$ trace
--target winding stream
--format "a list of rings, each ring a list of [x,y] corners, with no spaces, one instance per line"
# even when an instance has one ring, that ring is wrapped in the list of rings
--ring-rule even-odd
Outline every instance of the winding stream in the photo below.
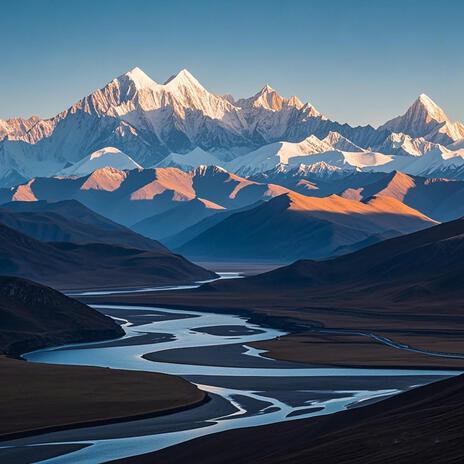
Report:
[[[331,413],[390,395],[455,374],[449,371],[374,369],[322,368],[271,360],[263,356],[262,352],[247,346],[251,342],[269,339],[285,334],[281,331],[252,324],[242,316],[175,310],[155,307],[115,305],[99,305],[93,307],[121,321],[127,334],[119,340],[66,346],[36,351],[24,356],[28,361],[61,364],[87,365],[168,373],[182,376],[209,393],[211,401],[194,408],[164,416],[121,423],[67,430],[4,442],[1,447],[22,462],[71,463],[98,463],[158,450],[197,437],[230,429],[268,424],[280,421]]]

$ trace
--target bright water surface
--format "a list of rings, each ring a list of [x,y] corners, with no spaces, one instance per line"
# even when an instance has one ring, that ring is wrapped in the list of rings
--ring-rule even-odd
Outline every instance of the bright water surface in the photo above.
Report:
[[[270,339],[284,335],[281,331],[249,323],[246,318],[235,315],[185,311],[145,306],[99,305],[95,308],[120,320],[126,332],[125,336],[117,342],[104,342],[72,345],[35,351],[24,356],[28,361],[56,364],[87,365],[134,370],[160,372],[182,376],[195,383],[213,398],[210,402],[189,410],[155,418],[51,433],[12,441],[4,444],[17,450],[18,457],[42,447],[52,450],[60,446],[63,454],[39,461],[49,463],[98,463],[157,450],[201,436],[230,429],[260,425],[336,412],[374,398],[388,396],[409,388],[455,374],[455,372],[419,370],[324,368],[274,361],[264,357],[261,351],[247,346],[251,342]],[[121,292],[115,290],[86,292],[86,296]],[[153,343],[145,339],[138,344],[136,338],[156,333]],[[157,360],[147,360],[142,356],[149,353]],[[69,445],[76,445],[86,446],[77,450]],[[164,336],[164,341],[155,340],[160,334]],[[160,290],[152,287],[150,291]],[[229,273],[228,278],[235,277]]]

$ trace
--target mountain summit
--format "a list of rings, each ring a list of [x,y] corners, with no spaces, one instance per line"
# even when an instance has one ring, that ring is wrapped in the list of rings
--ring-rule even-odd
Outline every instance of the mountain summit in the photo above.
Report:
[[[0,121],[0,186],[13,186],[16,179],[30,179],[38,176],[49,177],[78,162],[95,152],[106,147],[113,147],[128,155],[138,166],[151,167],[174,157],[177,165],[195,167],[202,163],[194,162],[198,154],[215,164],[232,161],[277,143],[297,145],[313,136],[335,149],[348,152],[380,152],[381,157],[413,154],[419,156],[436,148],[460,164],[461,156],[449,155],[446,146],[464,139],[464,124],[451,123],[444,112],[427,95],[421,95],[405,113],[376,129],[371,126],[354,127],[330,120],[309,103],[303,103],[295,96],[288,98],[282,96],[268,84],[253,96],[236,100],[209,92],[188,70],[183,69],[163,83],[156,82],[139,68],[135,67],[96,90],[56,116],[49,119],[30,118]],[[374,153],[370,157],[376,161],[380,154]],[[394,169],[404,167],[403,159]],[[366,159],[362,166],[373,164]]]
[[[164,85],[173,84],[176,86],[180,86],[201,87],[204,91],[204,88],[199,82],[188,70],[184,68],[177,73],[173,75],[165,81]]]
[[[426,94],[422,93],[416,100],[411,107],[415,109],[417,108],[419,112],[423,112],[425,117],[433,121],[442,122],[448,121],[448,118],[444,111],[428,96]]]
[[[136,89],[139,90],[146,88],[153,88],[159,85],[138,67],[135,67],[126,73],[117,78],[116,80],[122,83],[125,82],[129,82],[133,83]]]
[[[418,97],[403,115],[396,117],[379,127],[380,130],[388,130],[395,133],[403,133],[415,137],[423,137],[432,142],[445,144],[449,144],[464,137],[464,125],[461,123],[452,123],[444,111],[429,97],[423,93]]]
[[[272,111],[280,111],[285,107],[294,107],[298,109],[302,109],[303,104],[297,97],[293,96],[289,98],[285,98],[279,95],[277,91],[273,89],[270,85],[266,84],[257,94],[247,99],[242,99],[237,102],[238,106],[260,108]]]

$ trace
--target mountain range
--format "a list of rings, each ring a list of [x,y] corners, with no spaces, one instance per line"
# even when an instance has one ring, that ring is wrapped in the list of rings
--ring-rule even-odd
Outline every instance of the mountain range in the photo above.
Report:
[[[321,179],[303,167],[299,166],[288,170],[276,169],[250,177],[258,182],[268,182],[280,185],[307,196],[316,197],[325,197],[332,194],[336,194],[348,198],[362,201],[374,196],[385,196],[392,197],[436,220],[442,222],[456,219],[464,215],[464,182],[442,178],[429,178],[410,175],[397,171],[386,173],[379,172],[373,173],[355,172],[347,176],[328,179]]]
[[[84,177],[66,177],[36,178],[13,188],[0,189],[0,203],[13,202],[34,202],[38,200],[53,202],[64,200],[77,200],[93,210],[119,223],[130,226],[180,205],[184,205],[184,213],[188,208],[188,203],[193,208],[199,205],[193,199],[200,199],[204,207],[215,212],[223,208],[238,208],[264,199],[271,198],[285,193],[289,190],[278,185],[252,181],[228,172],[221,168],[212,166],[198,168],[188,173],[176,168],[159,168],[125,171],[109,167],[101,168]]]
[[[71,249],[60,242],[73,243],[73,253],[86,255],[89,247],[99,246],[105,262],[110,246],[174,256],[166,247],[194,259],[288,261],[304,258],[322,259],[350,252],[388,238],[422,229],[464,216],[464,124],[451,121],[438,105],[422,93],[403,114],[376,128],[371,126],[353,127],[330,120],[310,103],[303,103],[296,97],[284,98],[268,85],[251,97],[238,99],[209,92],[185,69],[160,85],[136,67],[49,119],[33,118],[0,120],[0,221],[8,228],[38,241],[34,247],[61,247],[64,255]]]
[[[187,172],[177,168],[161,168],[121,170],[106,166],[84,176],[37,178],[15,187],[0,189],[0,221],[39,240],[50,241],[69,241],[82,244],[105,243],[166,252],[165,245],[190,258],[206,260],[251,260],[283,262],[304,258],[324,258],[353,251],[381,240],[464,216],[464,181],[412,176],[396,171],[390,173],[353,171],[348,175],[323,178],[301,165],[291,169],[276,168],[249,178],[242,177],[215,166],[203,166]]]
[[[50,119],[41,119],[35,116],[28,119],[18,118],[0,121],[0,185],[10,186],[38,176],[87,174],[99,157],[113,158],[114,167],[135,168],[139,167],[170,166],[195,168],[203,164],[220,166],[243,175],[274,168],[278,165],[308,164],[321,172],[359,169],[364,170],[400,170],[415,175],[458,178],[464,177],[464,125],[459,122],[451,122],[444,111],[423,93],[404,114],[376,128],[371,126],[353,127],[330,120],[309,103],[303,103],[296,97],[284,98],[268,85],[252,97],[239,99],[213,94],[206,89],[185,69],[160,85],[138,68],[134,68]]]
[[[37,178],[15,187],[0,189],[0,204],[11,212],[33,212],[37,222],[37,214],[60,212],[71,222],[77,217],[98,217],[107,221],[103,228],[118,226],[124,233],[126,241],[140,249],[147,248],[139,234],[135,241],[135,232],[118,224],[123,224],[142,235],[157,240],[189,256],[211,256],[221,243],[226,250],[249,234],[259,237],[258,230],[263,234],[260,241],[264,244],[272,234],[265,224],[280,228],[275,221],[290,226],[280,214],[287,210],[285,204],[298,197],[298,205],[311,205],[304,215],[310,217],[314,227],[331,226],[343,219],[345,227],[350,216],[357,219],[349,222],[351,239],[333,239],[332,245],[319,255],[315,242],[305,245],[303,255],[290,253],[293,258],[324,256],[328,253],[339,253],[347,247],[364,245],[405,232],[410,232],[435,223],[456,219],[464,215],[464,181],[413,176],[396,171],[390,173],[353,171],[343,176],[321,177],[303,165],[288,169],[277,168],[245,178],[215,166],[201,166],[188,172],[177,168],[161,168],[122,170],[110,167],[100,168],[84,176]],[[88,243],[90,230],[83,231],[84,236],[65,234],[56,230],[56,224],[48,214],[48,236],[42,225],[42,232],[16,226],[23,232],[48,241],[58,239],[82,243],[86,234]],[[117,234],[105,235],[91,231],[93,242],[115,242],[126,244]],[[391,221],[376,221],[376,228],[362,226],[363,219],[378,217],[380,213]],[[232,236],[228,226],[235,222],[242,225]],[[317,204],[326,212],[324,217],[314,215]],[[349,200],[343,208],[344,213],[340,215],[340,203],[343,198]],[[5,224],[15,227],[13,222],[3,213]],[[369,212],[367,206],[375,203],[377,208]],[[301,212],[292,212],[292,217],[303,217]],[[206,253],[205,247],[218,243]],[[286,239],[290,237],[280,236],[276,243]],[[281,257],[284,252],[284,247],[278,252]],[[278,245],[267,248],[278,250]],[[214,227],[216,232],[206,232]],[[257,256],[252,251],[250,258]],[[259,215],[261,222],[255,223]],[[315,251],[307,253],[313,246]],[[336,232],[334,237],[342,238]]]

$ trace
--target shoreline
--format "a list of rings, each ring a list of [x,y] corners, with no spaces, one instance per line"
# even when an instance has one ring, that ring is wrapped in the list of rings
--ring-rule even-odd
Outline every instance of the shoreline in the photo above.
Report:
[[[92,370],[93,374],[89,382],[95,381],[96,386],[101,380],[95,373],[106,375],[110,373],[107,387],[111,388],[112,381],[118,382],[118,377],[122,373],[126,377],[123,381],[134,381],[133,387],[137,388],[137,382],[143,382],[143,377],[150,377],[155,386],[159,383],[174,381],[175,382],[183,382],[191,387],[192,392],[201,392],[202,398],[182,405],[154,410],[121,415],[111,416],[81,421],[72,421],[68,423],[39,427],[12,432],[0,433],[0,443],[6,441],[61,431],[103,425],[127,422],[164,416],[184,411],[198,407],[211,401],[208,393],[201,390],[193,384],[179,376],[173,375],[161,374],[154,372],[144,372],[88,366],[52,364],[30,362],[22,356],[38,350],[62,346],[52,342],[46,343],[40,343],[31,350],[26,341],[21,348],[10,353],[0,353],[0,369],[9,369],[8,362],[18,363],[13,368],[13,377],[23,369],[31,372],[31,379],[34,379],[34,369],[43,369],[55,372],[59,380],[66,382],[69,376],[60,379],[60,373],[63,368],[81,375],[88,370]],[[82,339],[70,343],[77,344],[113,342],[121,339],[125,336],[107,337],[99,339],[91,338],[89,341]],[[79,381],[71,380],[77,390],[79,390]],[[82,398],[77,395],[73,402],[78,401]],[[4,389],[12,388],[10,382]],[[10,404],[15,401],[16,395],[11,400]],[[166,391],[170,385],[165,385]],[[4,394],[0,388],[0,393]],[[34,394],[38,393],[34,389]]]
[[[132,417],[128,415],[121,416],[116,418],[111,418],[108,420],[102,420],[79,422],[81,423],[71,422],[60,426],[50,427],[41,427],[40,429],[36,428],[30,430],[19,432],[16,435],[12,434],[4,435],[0,437],[0,440],[4,441],[7,440],[14,440],[15,438],[19,438],[31,436],[44,434],[48,432],[69,430],[68,435],[70,437],[76,437],[80,435],[81,437],[85,438],[86,433],[89,433],[84,430],[81,433],[77,430],[89,426],[97,425],[114,424],[120,424],[122,425],[117,427],[125,427],[126,433],[130,433],[131,427],[129,420],[137,420],[145,418],[164,416],[168,416],[177,410],[177,411],[181,411],[189,409],[193,412],[186,413],[190,416],[194,417],[201,413],[203,409],[199,406],[202,404],[205,404],[211,401],[210,405],[204,407],[209,408],[210,411],[215,409],[216,405],[214,395],[212,395],[211,399],[205,397],[200,401],[190,405],[186,407],[176,408],[172,408],[163,412],[154,414],[148,413],[133,415]],[[201,384],[210,385],[210,384],[206,378],[207,374],[203,374],[203,378],[200,373],[198,379],[193,378],[187,379],[201,386]],[[192,325],[190,330],[202,333],[201,329],[205,328],[201,323],[196,325]],[[225,312],[237,315],[238,311],[236,310],[224,311],[218,311],[210,310],[204,312],[211,313],[223,313]],[[237,331],[236,327],[239,326],[229,325],[230,326],[225,325],[226,329],[222,329],[224,330],[226,336],[228,331]],[[249,311],[240,311],[242,318],[250,319],[252,315]],[[363,390],[362,382],[368,381],[360,378],[355,380],[360,384],[356,388]],[[235,389],[242,389],[246,386],[235,385],[231,384],[228,388]],[[110,430],[109,434],[115,433],[115,436],[110,438],[118,438],[118,429],[112,429],[115,431],[111,432],[111,425],[109,429]],[[53,442],[53,435],[41,439],[45,441]],[[215,325],[207,325],[210,331],[216,332]],[[279,324],[287,324],[290,321],[278,319]],[[254,391],[257,387],[248,384],[246,389],[250,389]],[[281,397],[272,395],[269,397],[282,401]],[[151,309],[148,305],[136,305],[142,308]],[[279,382],[286,382],[284,375],[281,380],[279,376]],[[76,369],[76,366],[67,366],[72,370]],[[297,397],[291,401],[303,401]],[[66,431],[64,434],[58,435],[65,439],[66,435]],[[76,432],[77,436],[73,434],[72,429],[77,429]],[[99,308],[100,312],[105,312],[105,308]],[[132,312],[133,309],[127,308],[127,313]],[[213,379],[211,384],[214,388],[215,382]],[[335,387],[337,381],[334,382],[332,389],[337,387]],[[267,335],[272,337],[276,332],[272,332],[274,333]],[[263,397],[267,398],[269,395],[262,394]],[[221,388],[221,382],[219,382],[218,387]],[[429,373],[430,376],[434,376],[434,373]],[[85,393],[80,392],[82,396],[85,396]],[[257,382],[259,383],[257,379],[251,382]],[[406,365],[401,367],[407,369]],[[329,388],[327,384],[324,388]],[[124,423],[128,423],[128,425],[124,426]],[[249,328],[246,331],[253,330]],[[191,356],[197,356],[192,353]],[[447,375],[453,375],[451,372]],[[161,367],[159,370],[164,371]],[[133,304],[126,306],[134,306]],[[284,366],[280,366],[281,370]],[[384,365],[381,369],[385,369]],[[309,384],[305,383],[306,387]],[[186,312],[189,311],[185,308]],[[245,329],[241,329],[242,332]],[[313,367],[312,365],[307,367]],[[270,387],[271,390],[274,387]],[[119,429],[120,431],[125,429]],[[262,433],[260,431],[256,433]],[[273,322],[276,323],[275,319]],[[402,388],[400,387],[394,387],[397,388]],[[198,328],[200,330],[195,330]],[[369,389],[372,387],[368,387]]]
[[[378,463],[419,464],[424,463],[459,462],[463,454],[462,406],[464,402],[463,375],[437,381],[361,407],[351,408],[331,414],[259,426],[234,429],[193,439],[158,451],[110,461],[109,464],[149,464],[156,462],[174,463],[187,461],[193,464],[232,464],[238,462],[252,462],[256,464],[284,464],[290,462],[297,464],[337,462],[341,464]],[[228,447],[229,453],[223,454],[224,442]]]
[[[0,442],[41,435],[50,433],[104,425],[116,424],[138,420],[148,419],[165,416],[171,414],[190,410],[203,405],[211,401],[209,394],[205,392],[203,399],[194,403],[163,410],[149,412],[126,416],[116,417],[105,419],[98,419],[89,421],[72,423],[48,427],[44,427],[5,434],[0,434]],[[97,368],[101,370],[106,368]]]
[[[219,307],[209,305],[178,303],[169,302],[170,297],[176,298],[175,291],[117,295],[78,297],[79,301],[92,305],[115,305],[120,304],[125,306],[158,307],[188,311],[199,311],[207,313],[230,314],[246,317],[250,323],[255,323],[262,326],[289,332],[278,340],[275,339],[251,343],[251,346],[272,352],[272,348],[265,347],[269,344],[273,347],[282,345],[281,342],[293,337],[327,337],[326,330],[338,330],[342,332],[343,328],[332,329],[319,323],[315,324],[312,328],[308,328],[308,321],[297,319],[279,314],[270,314],[251,308],[223,306]],[[370,368],[395,369],[441,370],[446,369],[458,371],[464,371],[464,352],[462,359],[455,357],[430,353],[393,347],[378,341],[370,340],[371,345],[377,348],[382,347],[384,359],[390,359],[391,355],[386,355],[387,352],[393,353],[398,352],[407,353],[412,361],[405,361],[398,364],[379,364],[374,363],[360,364],[355,361],[319,362],[312,359],[298,359],[298,353],[293,352],[290,356],[283,356],[279,353],[265,354],[270,359],[298,363],[320,367]],[[383,334],[413,338],[419,335],[430,337],[431,341],[444,339],[439,329],[434,333],[424,329],[401,330],[384,328],[380,330],[372,330],[372,334]],[[323,348],[335,345],[328,341]],[[195,296],[192,291],[190,296],[193,300]],[[430,365],[422,360],[429,359]],[[420,363],[412,359],[421,359]],[[157,301],[157,297],[161,297],[161,301]],[[367,334],[362,335],[368,338]]]

